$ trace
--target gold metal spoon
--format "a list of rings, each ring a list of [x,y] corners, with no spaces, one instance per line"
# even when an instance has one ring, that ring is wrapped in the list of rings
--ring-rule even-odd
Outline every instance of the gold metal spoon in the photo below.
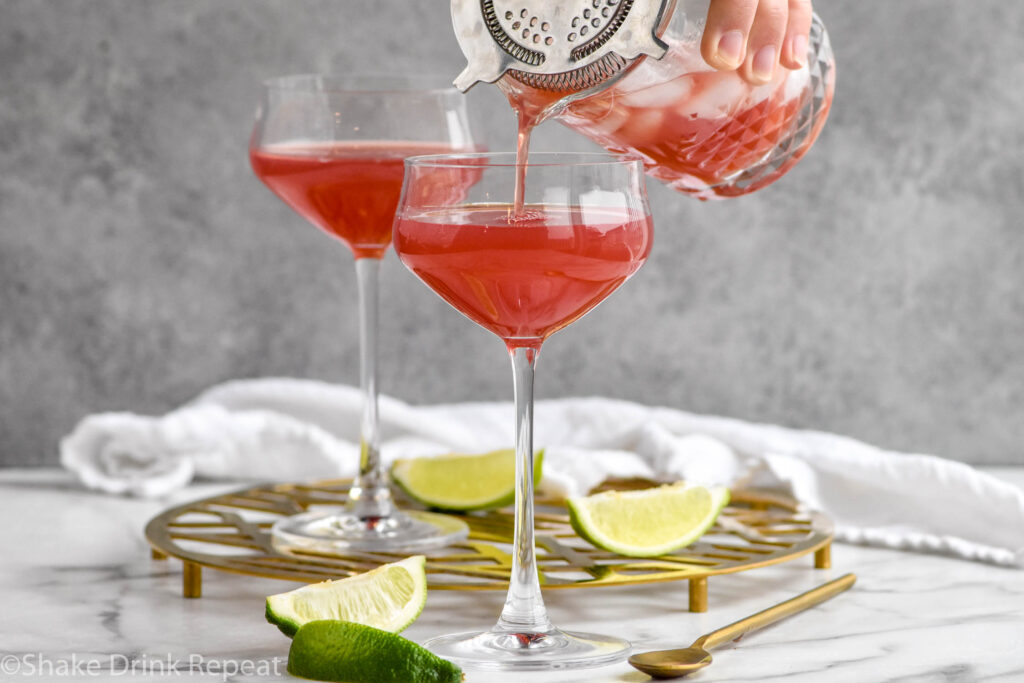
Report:
[[[628,661],[635,668],[655,678],[673,678],[685,676],[709,665],[713,659],[707,650],[736,639],[745,634],[763,627],[816,605],[850,588],[856,582],[856,575],[849,573],[843,576],[774,606],[700,637],[688,648],[644,652],[631,656]]]

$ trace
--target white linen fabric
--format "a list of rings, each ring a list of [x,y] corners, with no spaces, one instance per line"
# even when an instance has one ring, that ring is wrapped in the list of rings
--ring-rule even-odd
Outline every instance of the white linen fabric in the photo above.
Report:
[[[888,452],[842,436],[687,413],[679,410],[601,398],[572,398],[536,402],[534,446],[545,449],[544,487],[565,496],[583,494],[609,477],[644,477],[660,481],[686,480],[694,483],[765,487],[784,491],[835,520],[837,541],[941,553],[1008,566],[1024,567],[1024,491],[958,462],[931,456]],[[61,462],[87,486],[112,493],[154,497],[188,484],[192,477],[297,481],[354,475],[358,460],[361,395],[357,388],[305,380],[271,378],[235,381],[214,387],[183,407],[159,419],[115,412],[86,417],[61,443]],[[414,406],[383,395],[380,399],[382,457],[387,464],[397,458],[426,457],[449,452],[479,452],[512,446],[514,411],[507,401]]]

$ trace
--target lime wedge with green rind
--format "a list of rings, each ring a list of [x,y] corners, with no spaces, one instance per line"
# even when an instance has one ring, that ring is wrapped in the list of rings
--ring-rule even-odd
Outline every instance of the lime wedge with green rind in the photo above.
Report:
[[[515,453],[513,449],[504,449],[482,454],[449,454],[440,456],[396,460],[390,471],[392,480],[411,498],[433,509],[455,511],[468,511],[500,508],[512,504],[515,496]],[[543,449],[534,455],[534,483],[538,486],[542,477]]]
[[[266,600],[266,618],[288,636],[293,636],[303,624],[317,620],[334,619],[363,624],[394,633],[400,632],[416,620],[425,605],[427,593],[424,556],[416,555],[396,563],[386,564],[367,572],[343,579],[312,584],[289,592],[270,596]]]
[[[637,491],[608,491],[585,497],[572,497],[567,501],[572,527],[583,538],[597,547],[622,555],[633,557],[656,557],[684,547],[699,539],[713,524],[730,498],[728,488],[718,486],[709,488],[680,482],[675,484]]]
[[[313,680],[349,683],[459,683],[463,678],[461,670],[454,664],[435,655],[424,648],[398,635],[365,625],[333,620],[322,620],[305,623],[294,636],[289,653],[287,671],[292,675]]]

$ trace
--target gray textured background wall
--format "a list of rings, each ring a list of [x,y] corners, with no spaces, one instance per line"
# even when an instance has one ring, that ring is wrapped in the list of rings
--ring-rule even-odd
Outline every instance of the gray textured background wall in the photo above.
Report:
[[[785,180],[751,198],[706,205],[651,184],[657,231],[655,254],[642,272],[598,311],[551,340],[544,353],[537,391],[543,396],[599,394],[848,434],[886,446],[990,463],[1024,461],[1024,3],[1005,0],[818,0],[839,58],[839,86],[831,121],[813,152]],[[315,70],[434,71],[455,75],[462,64],[442,0],[33,0],[0,0],[0,464],[53,464],[59,437],[87,412],[116,409],[162,413],[218,380],[283,374],[356,382],[353,274],[347,253],[289,211],[251,176],[245,151],[259,82],[266,75]],[[444,305],[390,257],[384,271],[383,390],[414,402],[508,397],[511,385],[501,344]],[[513,119],[494,92],[479,88],[472,98],[494,147],[508,147]],[[539,136],[545,147],[584,147],[572,134],[551,123]]]

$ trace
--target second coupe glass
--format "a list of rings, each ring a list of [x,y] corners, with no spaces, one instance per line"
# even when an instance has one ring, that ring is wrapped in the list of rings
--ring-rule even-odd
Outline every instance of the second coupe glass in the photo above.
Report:
[[[404,159],[410,155],[473,150],[462,94],[449,87],[430,88],[421,78],[363,78],[299,75],[266,80],[250,144],[250,159],[255,174],[294,211],[346,244],[354,255],[358,280],[361,380],[364,401],[359,469],[344,509],[314,510],[281,520],[273,526],[273,542],[278,549],[326,552],[353,550],[412,552],[438,547],[465,538],[469,529],[461,522],[447,516],[396,509],[381,462],[377,406],[377,369],[376,365],[379,265],[391,241],[393,219],[402,188]]]

